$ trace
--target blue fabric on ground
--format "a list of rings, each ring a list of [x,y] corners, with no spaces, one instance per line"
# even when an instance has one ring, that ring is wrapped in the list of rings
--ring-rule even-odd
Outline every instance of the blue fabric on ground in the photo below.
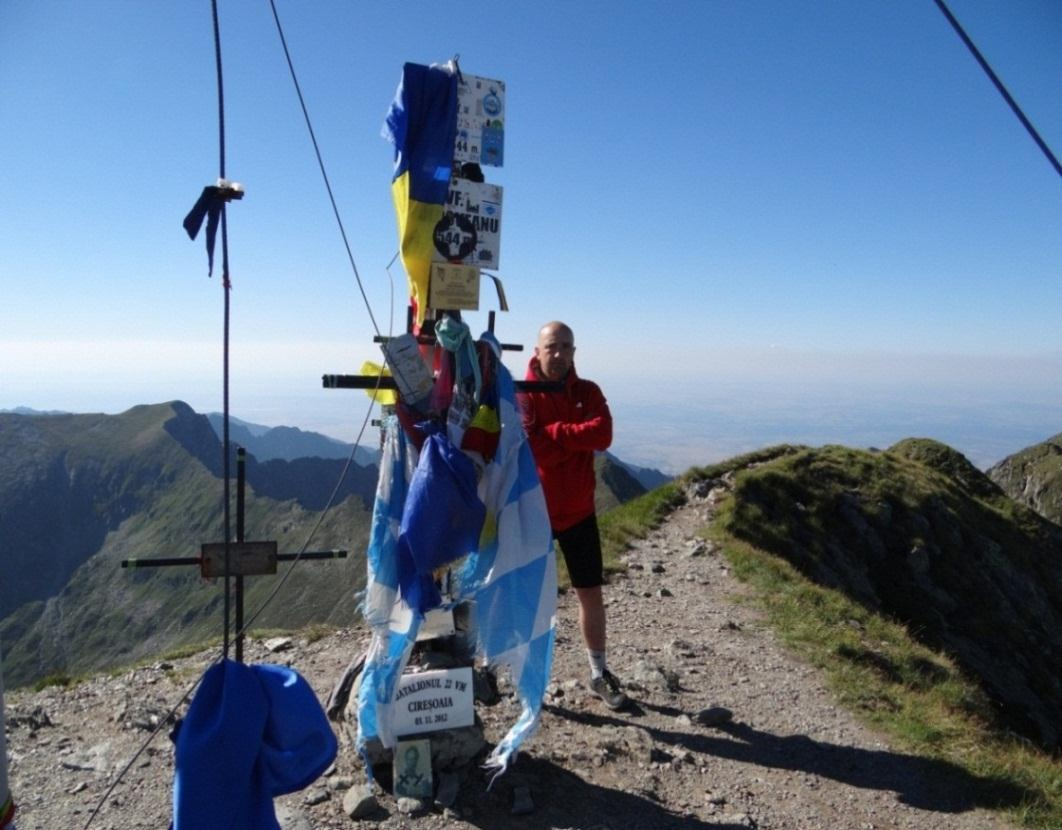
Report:
[[[207,669],[180,729],[175,750],[173,830],[279,830],[272,798],[304,788],[319,776],[335,759],[338,744],[319,701],[309,684],[292,668],[270,665],[246,665],[225,659]]]

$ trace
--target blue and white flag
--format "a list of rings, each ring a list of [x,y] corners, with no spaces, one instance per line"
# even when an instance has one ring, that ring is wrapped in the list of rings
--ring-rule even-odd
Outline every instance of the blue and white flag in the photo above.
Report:
[[[545,499],[517,407],[511,374],[499,361],[497,374],[500,428],[498,448],[493,460],[485,467],[477,490],[488,511],[477,549],[471,552],[457,580],[453,603],[472,600],[480,653],[492,667],[508,666],[523,709],[519,718],[488,758],[487,767],[501,774],[514,759],[520,745],[537,727],[551,670],[556,620],[556,565]],[[388,420],[368,554],[368,577],[364,613],[373,633],[366,659],[358,700],[359,750],[376,738],[386,747],[394,747],[392,703],[397,684],[408,659],[422,619],[400,596],[396,562],[402,508],[416,464],[416,454],[395,418]]]
[[[386,747],[394,746],[392,704],[397,683],[408,660],[422,620],[401,598],[399,590],[397,550],[404,502],[416,466],[417,451],[408,441],[396,417],[392,415],[387,420],[367,556],[366,592],[362,610],[372,633],[358,692],[358,750],[364,753],[366,742],[377,739]]]
[[[470,557],[460,578],[461,594],[473,598],[479,649],[492,667],[508,666],[522,706],[521,716],[488,758],[487,766],[500,774],[511,763],[520,745],[536,729],[551,669],[556,620],[557,573],[550,526],[544,495],[516,403],[512,376],[499,362],[497,382],[501,428],[497,452],[492,463],[486,466],[478,491],[487,508],[488,519],[480,540],[480,549]]]

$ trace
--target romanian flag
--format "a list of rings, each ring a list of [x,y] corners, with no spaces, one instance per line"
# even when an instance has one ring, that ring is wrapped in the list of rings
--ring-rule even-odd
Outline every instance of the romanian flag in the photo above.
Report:
[[[401,258],[406,271],[417,327],[423,322],[426,311],[435,226],[443,216],[450,182],[456,132],[458,90],[456,66],[452,63],[428,66],[409,63],[404,64],[402,79],[381,133],[394,144],[395,162],[392,190],[398,225]]]

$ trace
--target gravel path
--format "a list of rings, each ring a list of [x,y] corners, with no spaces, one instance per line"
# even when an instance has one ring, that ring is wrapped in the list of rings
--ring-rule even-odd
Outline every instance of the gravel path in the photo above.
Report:
[[[512,770],[489,789],[479,769],[468,770],[451,809],[426,804],[406,814],[389,794],[377,791],[378,806],[362,824],[393,828],[465,827],[620,830],[624,828],[687,828],[984,830],[1011,826],[979,807],[988,785],[951,766],[898,752],[833,704],[816,671],[788,656],[749,605],[734,601],[744,588],[728,573],[724,560],[696,535],[710,519],[716,492],[687,504],[627,553],[629,571],[607,586],[611,664],[635,700],[628,710],[613,713],[589,694],[586,657],[577,633],[574,594],[562,594],[553,680],[541,725]],[[209,656],[202,655],[85,683],[74,688],[8,694],[8,740],[19,830],[82,828],[111,781],[204,666]],[[98,830],[166,827],[169,820],[173,749],[163,734],[140,757],[90,826]],[[343,811],[344,794],[365,776],[346,746],[333,770],[305,791],[277,800],[284,830],[350,828],[356,823]],[[273,656],[259,642],[248,645],[248,661],[289,660],[325,698],[351,657],[365,647],[363,632],[345,631]],[[489,741],[499,738],[515,718],[515,702],[509,697],[493,707],[477,707]]]

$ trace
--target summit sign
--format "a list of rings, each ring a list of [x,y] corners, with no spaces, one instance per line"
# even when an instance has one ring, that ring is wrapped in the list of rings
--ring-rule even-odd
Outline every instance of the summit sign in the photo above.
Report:
[[[489,270],[497,270],[500,266],[500,247],[503,188],[497,185],[453,177],[450,184],[444,216],[435,227],[433,241],[435,250],[433,256],[434,261],[475,266]]]

